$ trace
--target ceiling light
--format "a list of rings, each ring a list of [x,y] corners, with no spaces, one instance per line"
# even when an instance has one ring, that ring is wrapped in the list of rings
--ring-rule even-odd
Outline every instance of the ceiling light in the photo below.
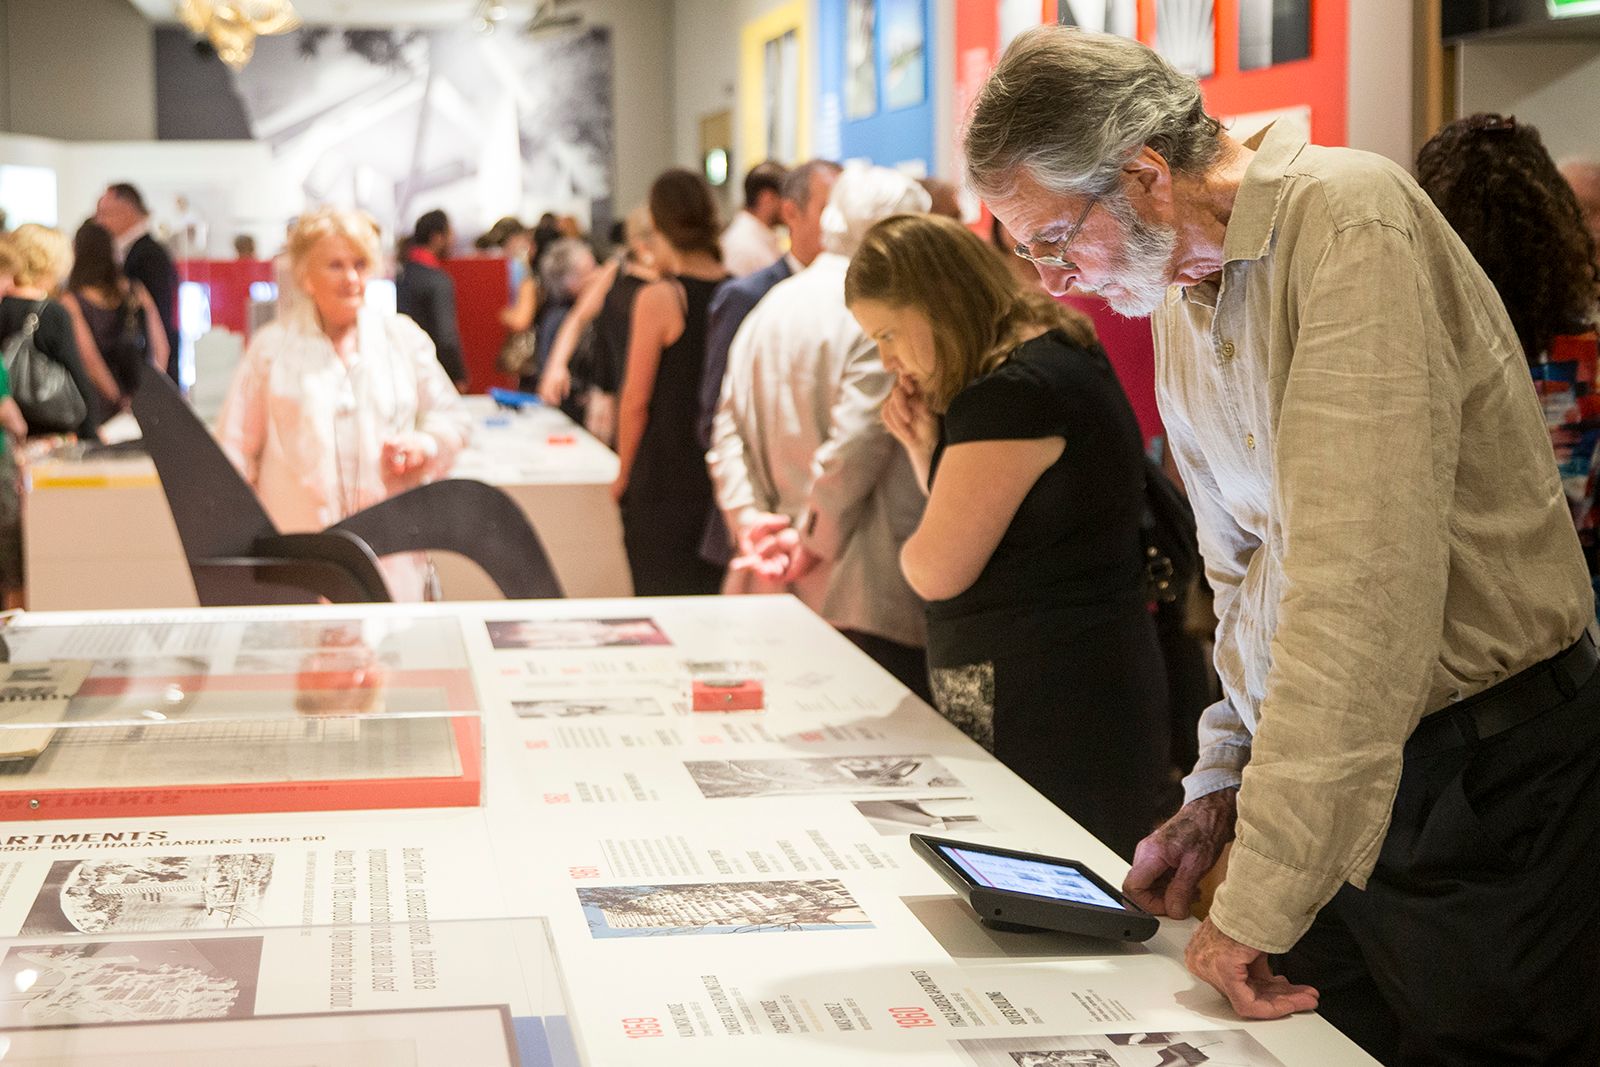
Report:
[[[223,61],[236,70],[243,68],[251,60],[257,37],[287,33],[302,24],[290,0],[178,0],[178,17],[185,27],[208,40]]]

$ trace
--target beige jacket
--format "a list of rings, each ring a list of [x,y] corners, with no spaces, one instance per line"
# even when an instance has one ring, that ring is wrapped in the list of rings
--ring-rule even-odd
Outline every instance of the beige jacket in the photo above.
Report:
[[[824,252],[805,270],[775,286],[746,317],[731,346],[708,459],[721,509],[734,529],[750,514],[763,511],[787,515],[801,528],[805,545],[825,561],[790,590],[832,624],[921,648],[927,640],[923,606],[901,575],[898,552],[920,522],[924,500],[904,451],[884,428],[878,412],[894,381],[845,306],[843,296],[848,258]]]
[[[1154,316],[1158,395],[1175,457],[1193,503],[1218,617],[1216,660],[1225,696],[1201,720],[1201,755],[1185,786],[1190,799],[1240,783],[1237,843],[1210,917],[1223,932],[1260,950],[1287,951],[1344,882],[1364,887],[1388,827],[1407,738],[1423,715],[1470,696],[1564,649],[1595,622],[1592,593],[1524,358],[1500,299],[1475,260],[1413,180],[1392,162],[1363,152],[1309,146],[1275,126],[1258,139],[1226,230],[1221,280],[1173,292]]]

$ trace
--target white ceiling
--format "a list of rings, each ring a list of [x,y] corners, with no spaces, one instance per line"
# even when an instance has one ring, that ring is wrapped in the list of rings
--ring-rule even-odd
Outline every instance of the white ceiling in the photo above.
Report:
[[[407,25],[460,22],[468,18],[476,5],[474,0],[294,0],[295,8],[306,22],[381,26],[390,24]],[[154,22],[176,22],[177,0],[131,0],[134,6]],[[531,0],[504,0],[514,13],[519,9],[532,9]]]

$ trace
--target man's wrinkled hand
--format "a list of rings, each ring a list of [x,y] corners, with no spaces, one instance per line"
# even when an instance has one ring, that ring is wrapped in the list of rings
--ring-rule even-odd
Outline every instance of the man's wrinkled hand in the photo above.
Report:
[[[1123,884],[1123,892],[1138,905],[1153,914],[1181,920],[1190,916],[1201,878],[1217,863],[1222,851],[1235,834],[1237,787],[1212,792],[1189,803],[1137,845],[1132,866]]]
[[[1207,918],[1186,947],[1185,962],[1190,972],[1226,996],[1240,1017],[1251,1020],[1278,1019],[1297,1012],[1317,1010],[1320,994],[1314,987],[1290,983],[1287,978],[1271,973],[1266,953],[1228,937]]]

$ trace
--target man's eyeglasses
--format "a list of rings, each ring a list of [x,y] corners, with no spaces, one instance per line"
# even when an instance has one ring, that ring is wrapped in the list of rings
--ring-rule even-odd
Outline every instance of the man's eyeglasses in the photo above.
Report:
[[[1034,255],[1032,246],[1018,242],[1013,249],[1015,255],[1031,263],[1064,270],[1077,270],[1076,262],[1063,258],[1064,254],[1081,229],[1099,198],[1097,195],[1091,198],[1073,226],[1064,238],[1057,242],[1040,243],[1037,247],[1050,247],[1052,251],[1041,255]]]

